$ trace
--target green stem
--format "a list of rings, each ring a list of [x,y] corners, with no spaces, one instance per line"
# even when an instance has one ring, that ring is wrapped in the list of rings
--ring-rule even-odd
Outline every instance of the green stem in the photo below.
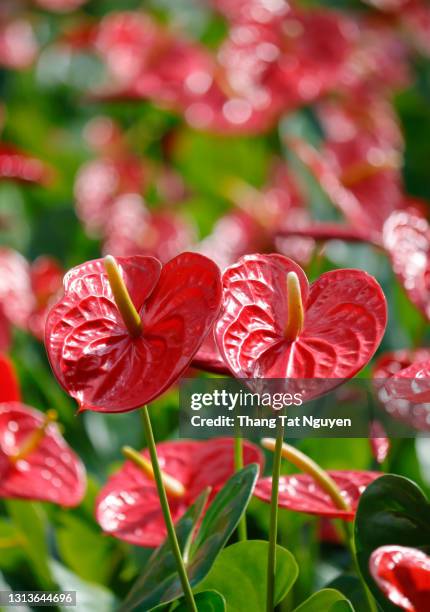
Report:
[[[235,472],[240,471],[244,467],[243,456],[243,438],[236,435],[234,442],[234,460]],[[242,516],[238,525],[238,537],[239,541],[247,541],[247,534],[246,513],[244,512],[243,516]]]
[[[358,564],[353,533],[352,525],[342,520],[342,525],[344,532],[345,536],[345,540],[348,547],[354,564],[355,570],[362,584],[363,589],[365,594],[368,605],[369,612],[378,612],[378,608],[374,599],[362,575]]]
[[[198,612],[186,571],[171,515],[167,497],[163,482],[162,475],[159,464],[151,423],[147,406],[143,406],[143,421],[144,429],[152,464],[155,480],[165,522],[172,551],[176,561],[177,569],[183,589],[187,607],[190,612]]]
[[[278,525],[278,504],[279,482],[281,462],[281,455],[284,433],[284,427],[279,424],[274,455],[272,475],[272,484],[269,533],[269,545],[267,571],[267,589],[266,612],[273,612],[274,608],[274,590],[275,584],[276,562],[277,529]]]

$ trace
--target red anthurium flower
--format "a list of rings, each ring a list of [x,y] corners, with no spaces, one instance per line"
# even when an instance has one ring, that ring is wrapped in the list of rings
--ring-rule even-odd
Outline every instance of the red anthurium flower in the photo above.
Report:
[[[20,498],[52,502],[64,506],[77,506],[84,496],[86,485],[84,468],[79,459],[66,443],[53,422],[54,415],[49,411],[46,415],[34,409],[17,402],[0,403],[0,498]]]
[[[377,462],[377,463],[382,464],[385,460],[389,452],[390,448],[390,441],[382,425],[379,421],[373,421],[370,426],[369,435],[369,439],[371,451],[373,456]]]
[[[229,37],[219,50],[219,58],[226,74],[227,81],[239,97],[249,101],[250,109],[268,108],[277,113],[310,103],[336,84],[356,36],[357,30],[349,21],[333,11],[323,10],[302,11],[291,7],[286,3],[272,11],[263,9],[256,4],[253,10],[247,10],[241,19],[233,23]]]
[[[368,485],[382,474],[376,472],[354,471],[327,471],[329,475],[338,487],[349,509],[342,509],[337,507],[332,499],[309,474],[297,474],[280,477],[279,486],[279,507],[294,511],[332,518],[338,518],[349,521],[353,520],[361,494]],[[270,477],[258,480],[254,494],[255,496],[265,502],[270,503],[272,483]]]
[[[219,218],[215,224],[211,233],[202,240],[197,246],[197,250],[217,263],[221,270],[223,270],[234,263],[241,257],[246,254],[258,250],[265,250],[267,243],[266,237],[260,223],[248,212],[241,210],[235,210]]]
[[[27,327],[38,339],[43,340],[46,317],[50,306],[61,290],[64,271],[56,260],[47,256],[41,256],[32,263],[30,271],[30,277],[32,289],[35,301],[35,306],[29,317]]]
[[[129,459],[120,470],[110,478],[99,494],[96,503],[96,518],[104,531],[132,544],[149,547],[159,546],[164,540],[167,534],[155,483],[151,475],[150,468],[138,465]],[[187,509],[206,488],[211,487],[210,502],[224,484],[234,473],[234,444],[232,439],[222,438],[208,441],[176,441],[157,444],[157,452],[165,478],[168,498],[173,521],[177,522]],[[244,464],[257,463],[263,468],[263,457],[258,447],[246,441],[244,441]],[[137,454],[149,465],[149,454],[146,450]],[[170,482],[173,477],[174,488]]]
[[[53,298],[57,296],[62,285],[63,270],[56,260],[47,256],[42,256],[38,258],[30,265],[21,254],[11,249],[0,249],[0,305],[8,322],[21,328],[29,331],[39,339],[43,338],[45,321],[48,307]]]
[[[19,70],[27,68],[34,62],[38,50],[38,46],[32,26],[27,20],[18,18],[0,23],[0,66],[15,70]]]
[[[391,259],[394,271],[402,284],[409,298],[426,317],[430,320],[430,290],[429,279],[430,227],[425,217],[416,210],[394,211],[386,221],[383,228],[383,244]]]
[[[112,212],[113,207],[117,197],[126,194],[138,194],[143,190],[146,180],[146,170],[142,160],[128,153],[121,152],[113,156],[109,156],[86,163],[78,173],[75,183],[76,211],[83,223],[87,232],[91,235],[97,235],[103,232]]]
[[[178,254],[188,249],[195,241],[195,234],[193,226],[177,213],[169,210],[162,210],[151,213],[145,206],[141,197],[134,194],[128,194],[117,199],[113,205],[110,216],[105,228],[105,238],[102,251],[118,256],[145,255],[152,255],[164,263],[168,261]]]
[[[0,354],[0,403],[7,402],[15,402],[20,400],[20,394],[19,385],[14,368],[10,360],[4,355]]]
[[[30,274],[30,266],[24,257],[16,251],[6,248],[0,248],[0,303],[3,307],[3,311],[7,319],[13,324],[22,328],[26,328],[29,317],[35,305],[34,297],[31,285]]]
[[[11,337],[10,339],[10,324],[3,311],[3,308],[0,304],[0,352],[5,352],[9,349]]]
[[[0,179],[7,179],[19,181],[26,183],[34,183],[44,185],[48,183],[52,177],[52,170],[42,161],[20,150],[12,145],[4,143],[0,143]]]
[[[81,410],[88,409],[105,412],[123,412],[142,406],[158,396],[174,383],[188,366],[214,322],[220,309],[221,293],[220,273],[216,265],[208,259],[198,254],[184,253],[169,261],[163,268],[158,260],[144,256],[90,261],[71,270],[64,278],[64,296],[51,310],[47,318],[45,342],[52,368],[60,383],[78,402]]]
[[[303,270],[293,261],[280,255],[255,255],[244,256],[239,262],[226,270],[223,276],[224,308],[216,326],[217,342],[224,359],[231,370],[240,378],[315,379],[312,390],[308,379],[306,397],[315,397],[339,385],[342,379],[353,377],[372,357],[380,342],[384,332],[387,318],[385,297],[376,280],[365,272],[357,270],[336,270],[325,273],[310,286]]]
[[[391,146],[387,149],[372,142],[372,138],[361,135],[355,139],[345,142],[327,144],[324,153],[319,152],[306,142],[298,139],[288,139],[288,144],[303,163],[309,168],[331,200],[341,211],[352,226],[360,228],[360,232],[366,233],[368,241],[381,245],[382,240],[382,230],[385,219],[393,210],[403,207],[405,203],[401,190],[399,169],[395,166],[398,154]]]
[[[219,350],[212,330],[205,339],[196,354],[191,364],[192,367],[206,371],[215,373],[226,376],[230,376],[231,372],[224,361]]]
[[[409,41],[414,45],[417,50],[425,55],[430,55],[430,46],[429,35],[428,35],[430,27],[430,8],[426,2],[418,2],[410,2],[410,6],[408,6],[408,10],[400,12],[399,14],[401,25],[409,35]]]
[[[427,612],[430,599],[430,557],[418,549],[395,545],[378,547],[372,554],[369,563],[369,567],[372,577],[389,600],[396,605],[405,610],[412,612]]]
[[[414,350],[403,350],[385,354],[379,359],[375,365],[373,376],[375,385],[379,399],[391,416],[400,420],[418,430],[430,431],[430,413],[428,405],[430,400],[430,386],[429,382],[430,368],[430,349],[423,348]]]

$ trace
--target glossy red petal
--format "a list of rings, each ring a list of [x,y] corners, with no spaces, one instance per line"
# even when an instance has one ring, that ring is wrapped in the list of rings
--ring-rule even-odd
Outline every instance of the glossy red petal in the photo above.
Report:
[[[430,275],[429,271],[430,237],[430,227],[426,219],[416,211],[410,210],[394,212],[385,222],[383,230],[383,243],[392,261],[393,269],[403,286],[409,298],[426,317],[430,320]]]
[[[353,520],[360,496],[368,485],[381,475],[377,472],[353,471],[328,471],[328,473],[338,486],[345,500],[351,507],[351,511],[341,510],[336,507],[328,494],[307,474],[297,474],[280,477],[279,492],[279,507],[294,511],[332,518],[341,518],[345,520]],[[271,497],[271,477],[258,480],[254,494],[255,496],[265,502],[270,503]]]
[[[21,400],[19,385],[17,377],[13,366],[10,360],[5,356],[0,354],[0,403],[7,402],[13,402]]]
[[[10,326],[9,322],[5,315],[3,311],[3,307],[0,303],[0,352],[5,352],[9,350],[10,344],[11,339]]]
[[[369,435],[369,441],[372,454],[375,459],[377,463],[382,464],[385,460],[389,452],[390,448],[390,440],[387,436],[385,431],[382,425],[379,421],[373,421],[370,426]]]
[[[85,470],[80,460],[63,439],[55,424],[50,424],[36,449],[14,464],[9,457],[17,452],[22,444],[27,440],[29,435],[42,425],[45,417],[42,413],[20,403],[11,402],[0,404],[0,497],[27,499],[46,501],[69,507],[78,505],[84,496],[86,485]]]
[[[203,371],[215,373],[226,376],[230,376],[231,372],[227,366],[220,353],[212,330],[205,339],[193,359],[191,367],[203,370]]]
[[[307,399],[317,396],[340,384],[341,379],[353,377],[370,360],[379,345],[386,326],[386,302],[382,290],[373,277],[359,270],[337,270],[324,274],[308,289],[307,280],[302,270],[291,260],[279,255],[254,255],[244,257],[239,263],[227,269],[223,277],[224,291],[224,308],[216,327],[217,342],[227,364],[238,378],[313,379],[312,388],[309,381],[305,384]],[[287,272],[294,270],[300,279],[305,316],[304,327],[294,343],[285,339],[284,331],[288,320],[287,293]]]
[[[302,269],[291,260],[280,255],[255,255],[246,255],[237,263],[227,269],[223,276],[224,300],[222,315],[216,325],[217,342],[224,359],[236,376],[246,378],[264,376],[258,365],[258,359],[270,348],[279,343],[288,319],[288,308],[286,296],[287,276],[288,272],[295,272],[299,279],[303,301],[306,305],[308,293],[308,281]]]
[[[43,185],[49,182],[52,176],[52,170],[42,161],[28,154],[21,151],[12,145],[0,143],[0,178],[21,181],[25,183],[34,183]]]
[[[142,319],[142,335],[135,339],[130,336],[115,305],[102,259],[89,262],[70,271],[64,279],[65,296],[50,312],[47,320],[45,341],[52,368],[61,384],[78,402],[82,409],[111,412],[120,412],[135,409],[157,397],[173,383],[187,367],[218,313],[221,299],[221,289],[218,268],[208,259],[196,254],[184,253],[167,263],[160,272],[161,264],[152,257],[136,256],[117,260],[132,300]]]
[[[109,479],[96,500],[96,518],[104,531],[126,541],[139,546],[155,547],[161,544],[167,535],[155,483],[138,467],[132,461],[126,461],[123,467]],[[208,441],[178,441],[161,443],[156,446],[162,470],[182,483],[187,491],[182,499],[168,497],[174,523],[178,520],[206,487],[212,487],[210,501],[234,472],[234,445],[232,439],[216,439]],[[258,447],[245,441],[244,446],[244,464],[257,463],[262,467],[263,463],[262,453]],[[145,450],[142,455],[149,459],[149,452]]]
[[[64,271],[57,261],[53,258],[46,256],[41,256],[34,261],[31,267],[30,277],[35,303],[35,307],[28,320],[27,325],[30,332],[38,339],[43,341],[45,330],[46,319],[49,308],[61,292],[63,282]]]
[[[406,349],[384,354],[376,362],[373,373],[375,390],[380,401],[390,416],[404,422],[415,429],[421,431],[430,431],[430,412],[429,408],[430,394],[430,349],[422,348],[418,349]]]
[[[26,328],[29,317],[35,306],[35,301],[31,285],[30,266],[23,256],[16,251],[6,248],[0,248],[0,303],[6,316],[11,323],[22,328]]]
[[[369,563],[369,568],[372,576],[380,588],[391,602],[403,609],[412,612],[428,612],[430,597],[430,557],[418,549],[395,545],[391,546],[383,546],[377,549],[372,553]]]

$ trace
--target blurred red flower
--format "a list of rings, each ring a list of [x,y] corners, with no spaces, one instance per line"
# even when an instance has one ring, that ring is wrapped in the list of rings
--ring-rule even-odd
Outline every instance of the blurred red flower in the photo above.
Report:
[[[21,397],[18,380],[12,363],[9,358],[0,353],[0,403],[9,402],[15,402],[20,401]]]
[[[297,474],[286,476],[281,475],[279,483],[279,498],[278,503],[279,507],[294,511],[331,518],[338,518],[349,521],[353,521],[358,504],[361,495],[367,486],[382,474],[376,472],[353,471],[327,471],[329,475],[337,485],[343,498],[350,508],[349,510],[338,509],[331,498],[309,474]],[[272,478],[265,478],[258,481],[254,492],[255,496],[265,502],[270,503],[271,499]]]
[[[0,498],[13,498],[46,501],[68,507],[77,506],[84,497],[86,485],[85,470],[80,460],[67,444],[58,430],[57,425],[49,420],[49,416],[18,402],[0,403]]]
[[[151,547],[159,546],[165,539],[167,534],[155,483],[141,468],[131,461],[126,461],[123,467],[111,477],[101,491],[96,502],[96,519],[105,532],[135,545]],[[168,494],[173,521],[177,522],[187,509],[207,487],[211,488],[209,502],[234,473],[234,446],[233,439],[221,438],[208,441],[180,441],[164,442],[157,445],[157,452],[163,472],[172,477],[184,486],[184,495],[177,497]],[[245,440],[243,449],[244,464],[256,463],[263,469],[263,457],[259,448]],[[150,455],[146,449],[140,454],[148,460]]]

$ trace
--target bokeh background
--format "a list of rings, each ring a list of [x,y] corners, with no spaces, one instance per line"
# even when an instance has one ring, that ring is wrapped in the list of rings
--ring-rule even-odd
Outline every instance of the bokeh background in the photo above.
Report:
[[[79,508],[67,511],[42,504],[0,504],[0,536],[9,534],[11,511],[27,536],[27,548],[0,551],[0,579],[17,588],[38,588],[48,559],[55,558],[65,587],[73,585],[88,593],[89,609],[107,610],[113,597],[123,596],[151,553],[102,535],[93,517],[94,499],[102,483],[121,462],[121,448],[125,443],[140,449],[144,443],[139,413],[108,416],[89,412],[77,418],[74,405],[52,377],[41,340],[44,312],[60,286],[63,270],[100,255],[154,254],[164,262],[185,249],[208,254],[223,268],[247,252],[278,251],[296,259],[312,278],[333,267],[359,267],[375,275],[386,293],[391,315],[381,351],[426,345],[426,320],[408,300],[382,247],[382,224],[392,211],[411,207],[426,218],[430,199],[430,8],[419,0],[296,1],[291,8],[282,0],[88,0],[1,0],[0,11],[0,302],[13,328],[8,350],[16,366],[25,402],[42,410],[56,407],[68,441],[82,457],[90,475],[87,497]],[[337,575],[347,561],[343,548],[320,540],[318,519],[281,511],[281,540],[295,555],[302,569],[292,597],[298,602]],[[304,440],[300,446],[325,467],[335,469],[368,469],[375,466],[368,440]],[[429,444],[424,440],[395,440],[386,469],[410,477],[429,491]],[[177,389],[173,389],[153,404],[152,413],[158,441],[177,436]],[[249,513],[251,538],[266,537],[269,508],[253,500]],[[340,240],[332,224],[347,225],[355,241]],[[333,235],[318,240],[318,227]],[[10,287],[10,269],[17,285]]]

